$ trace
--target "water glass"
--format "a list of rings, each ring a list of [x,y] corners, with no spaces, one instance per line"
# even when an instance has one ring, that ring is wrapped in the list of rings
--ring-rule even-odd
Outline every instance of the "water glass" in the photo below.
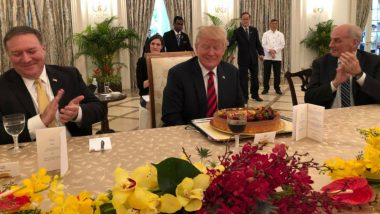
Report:
[[[23,131],[25,124],[25,115],[20,113],[18,113],[16,114],[6,115],[2,117],[2,119],[5,131],[10,135],[13,137],[14,146],[13,149],[14,152],[19,152],[18,138],[19,134]]]

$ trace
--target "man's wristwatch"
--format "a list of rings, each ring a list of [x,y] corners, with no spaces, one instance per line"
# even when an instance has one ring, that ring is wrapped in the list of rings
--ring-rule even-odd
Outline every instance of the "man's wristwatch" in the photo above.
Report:
[[[354,76],[354,79],[357,80],[361,78],[363,74],[363,71],[360,72],[360,73]]]

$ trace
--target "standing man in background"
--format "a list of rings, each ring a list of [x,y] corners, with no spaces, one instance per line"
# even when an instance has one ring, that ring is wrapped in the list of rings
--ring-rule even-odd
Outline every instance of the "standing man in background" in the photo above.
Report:
[[[247,104],[248,98],[248,70],[250,70],[250,84],[251,98],[259,102],[263,101],[259,96],[258,92],[259,88],[258,73],[258,55],[261,61],[263,59],[264,51],[259,38],[257,28],[250,26],[250,14],[247,12],[243,12],[241,15],[241,26],[234,31],[232,36],[229,41],[229,45],[233,45],[236,41],[238,45],[238,61],[240,82],[244,97]]]
[[[268,94],[269,88],[269,82],[271,74],[271,69],[273,65],[274,81],[274,87],[277,94],[282,95],[280,87],[281,64],[282,56],[282,51],[285,45],[284,34],[278,31],[278,20],[273,18],[270,22],[270,30],[264,33],[262,39],[262,45],[264,49],[265,54],[264,59],[264,76],[263,81],[264,89],[261,94]]]
[[[163,36],[166,49],[166,52],[191,51],[193,51],[188,35],[186,33],[182,32],[183,28],[184,22],[183,18],[180,16],[175,16],[174,18],[173,25],[174,29],[164,33],[164,36]]]

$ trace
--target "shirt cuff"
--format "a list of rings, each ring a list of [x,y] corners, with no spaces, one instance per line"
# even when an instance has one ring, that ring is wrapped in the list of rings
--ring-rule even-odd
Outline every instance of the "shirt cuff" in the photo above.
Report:
[[[333,93],[337,91],[337,88],[335,88],[332,82],[332,80],[330,83],[331,89]]]
[[[75,120],[72,120],[74,121],[72,122],[81,123],[82,119],[82,110],[80,106],[79,105],[78,114]]]
[[[361,86],[363,86],[366,75],[367,74],[363,72],[363,73],[360,78],[355,81]]]
[[[28,119],[27,124],[27,125],[31,139],[34,140],[36,139],[36,130],[39,129],[47,128],[44,123],[43,123],[41,119],[40,114],[38,114],[33,117]]]

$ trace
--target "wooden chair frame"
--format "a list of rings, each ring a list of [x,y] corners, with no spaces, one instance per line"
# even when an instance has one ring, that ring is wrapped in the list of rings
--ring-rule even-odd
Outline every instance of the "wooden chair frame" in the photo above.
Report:
[[[166,85],[166,79],[169,69],[175,65],[185,61],[195,56],[195,53],[191,51],[186,51],[184,52],[173,52],[151,53],[146,53],[145,56],[147,64],[148,77],[149,83],[150,110],[151,112],[151,128],[159,127],[161,119],[156,118],[156,111],[160,111],[163,109],[155,109],[161,106],[156,105],[157,94],[155,94],[155,87],[158,87],[163,90]],[[161,84],[157,86],[158,82],[157,78],[155,78],[155,75],[161,75]]]
[[[296,105],[298,105],[297,97],[292,77],[296,77],[300,78],[302,82],[301,86],[301,90],[304,91],[306,91],[311,76],[312,70],[311,68],[307,68],[309,69],[305,69],[298,72],[292,73],[289,71],[288,70],[285,74],[285,76],[288,82],[290,91],[291,93],[292,102],[293,106]]]

